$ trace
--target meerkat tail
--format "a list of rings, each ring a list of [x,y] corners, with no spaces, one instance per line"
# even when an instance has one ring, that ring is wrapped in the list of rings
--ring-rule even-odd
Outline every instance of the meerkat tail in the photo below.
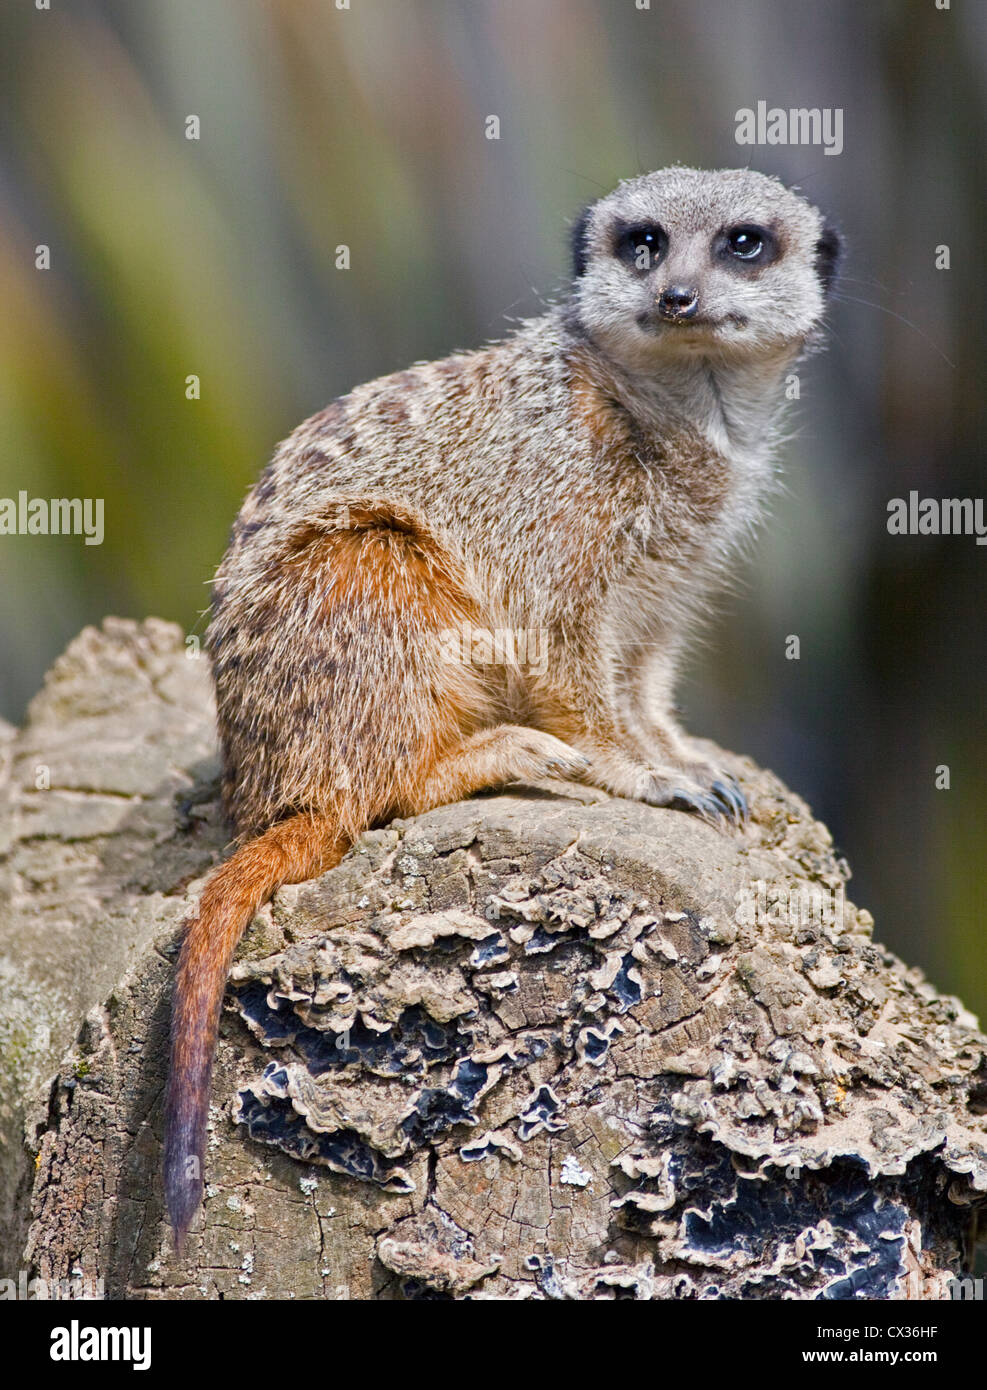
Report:
[[[197,916],[190,922],[182,946],[173,999],[171,1031],[171,1063],[165,1110],[164,1184],[168,1209],[179,1249],[201,1199],[205,1136],[212,1066],[224,990],[235,949],[256,911],[281,884],[306,880],[335,866],[352,840],[339,832],[335,821],[311,814],[300,814],[276,824],[237,851],[206,883]]]

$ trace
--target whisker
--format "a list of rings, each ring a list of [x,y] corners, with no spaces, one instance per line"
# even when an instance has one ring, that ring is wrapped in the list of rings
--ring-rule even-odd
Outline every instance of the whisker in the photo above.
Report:
[[[853,296],[842,294],[838,291],[834,291],[832,298],[842,302],[849,302],[873,308],[881,311],[917,332],[949,366],[955,370],[956,365],[930,336],[919,325],[900,314],[878,303]]]
[[[605,194],[611,191],[610,187],[606,186],[590,176],[585,174],[580,171],[571,169],[566,166],[555,166],[561,171],[592,184],[598,188]]]

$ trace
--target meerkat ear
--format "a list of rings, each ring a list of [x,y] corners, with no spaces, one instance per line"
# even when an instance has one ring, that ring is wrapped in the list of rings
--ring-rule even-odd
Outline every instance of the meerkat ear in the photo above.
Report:
[[[844,251],[844,243],[842,237],[833,225],[827,225],[817,241],[815,251],[815,265],[824,293],[829,293],[835,282]]]
[[[588,253],[586,245],[586,233],[593,206],[590,204],[583,208],[575,220],[571,229],[570,237],[573,271],[574,278],[578,278],[585,272],[588,260]]]

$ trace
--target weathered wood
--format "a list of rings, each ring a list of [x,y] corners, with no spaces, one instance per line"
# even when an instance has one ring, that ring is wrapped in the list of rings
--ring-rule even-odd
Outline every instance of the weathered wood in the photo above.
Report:
[[[2,1275],[89,1281],[112,1297],[607,1298],[944,1297],[987,1186],[987,1042],[968,1013],[872,941],[872,921],[844,898],[847,868],[835,858],[828,833],[772,775],[732,759],[753,805],[747,834],[720,833],[695,819],[556,784],[463,803],[365,835],[339,867],[315,882],[282,891],[246,934],[228,995],[214,1081],[206,1201],[180,1259],[165,1226],[158,1169],[169,994],[179,926],[225,838],[217,807],[212,712],[205,661],[188,659],[177,627],[111,621],[81,635],[54,667],[21,732],[0,742],[10,764],[3,807],[2,1030]]]

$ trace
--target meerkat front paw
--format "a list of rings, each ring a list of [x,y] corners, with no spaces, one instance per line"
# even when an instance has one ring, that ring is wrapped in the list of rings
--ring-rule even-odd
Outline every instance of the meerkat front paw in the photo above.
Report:
[[[736,779],[730,774],[704,764],[693,764],[681,769],[651,769],[639,797],[648,804],[688,811],[699,815],[708,822],[719,826],[725,821],[742,828],[749,820],[749,810],[745,795]]]

